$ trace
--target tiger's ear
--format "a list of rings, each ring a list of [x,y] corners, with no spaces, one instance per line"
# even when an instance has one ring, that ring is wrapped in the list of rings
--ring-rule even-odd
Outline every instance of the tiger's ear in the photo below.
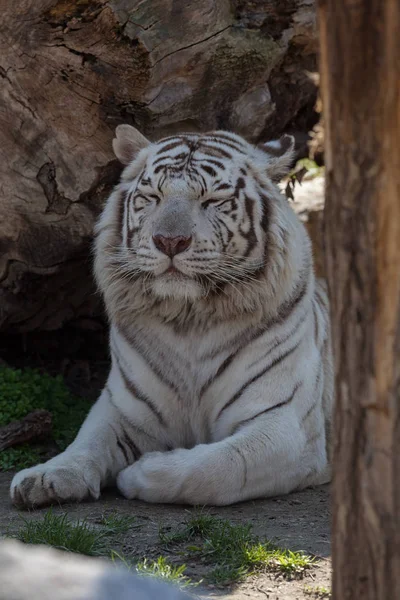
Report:
[[[136,157],[141,150],[149,145],[150,141],[137,130],[133,127],[127,124],[117,125],[115,132],[115,137],[112,143],[114,152],[119,161],[123,164],[126,165],[130,164]]]
[[[267,173],[272,180],[276,182],[280,180],[289,171],[294,155],[295,140],[293,136],[285,134],[280,139],[260,144],[257,146],[267,154]]]

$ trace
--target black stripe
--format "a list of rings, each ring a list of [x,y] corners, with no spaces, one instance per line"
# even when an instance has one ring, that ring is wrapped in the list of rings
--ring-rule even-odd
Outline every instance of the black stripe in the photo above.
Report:
[[[123,435],[123,440],[125,444],[129,447],[132,453],[133,457],[135,461],[139,459],[142,454],[140,450],[133,440],[130,437],[126,431],[122,424],[120,424]]]
[[[211,198],[201,203],[202,208],[205,209],[211,204],[213,204],[219,207],[228,202],[235,203],[236,205],[236,199],[232,198],[225,198],[227,199],[219,198],[220,199]],[[222,224],[227,228],[227,225],[222,221],[218,221]]]
[[[262,205],[263,215],[261,221],[261,227],[265,233],[269,230],[269,226],[271,219],[271,210],[270,201],[267,195],[264,194],[260,192],[259,193],[262,200]]]
[[[206,155],[201,158],[198,159],[193,157],[192,162],[196,164],[195,165],[197,168],[197,163],[202,163],[206,162],[211,164],[217,167],[222,170],[225,170],[225,165],[221,162],[215,159],[216,158],[211,158],[207,155]],[[226,187],[230,187],[232,186],[228,186]]]
[[[315,409],[320,403],[320,398],[316,398],[311,405],[301,420],[301,423],[304,424],[308,418]]]
[[[116,437],[116,441],[117,445],[124,457],[127,464],[131,464],[133,459],[135,461],[139,459],[142,454],[136,444],[132,441],[121,423],[120,422],[120,426],[122,431],[122,442],[119,437],[118,433],[112,425],[110,425]],[[132,454],[132,458],[130,459],[126,450],[125,445],[129,448]]]
[[[250,223],[249,227],[249,231],[246,233],[243,232],[239,226],[240,234],[246,239],[247,243],[247,247],[244,256],[248,257],[254,248],[257,244],[257,237],[255,232],[254,223],[254,201],[245,194],[245,207],[248,218]]]
[[[199,393],[200,400],[202,396],[209,387],[222,375],[242,349],[241,347],[235,351],[228,356],[222,363],[218,369],[215,375],[204,384],[201,389]]]
[[[245,188],[246,186],[245,181],[243,177],[239,177],[236,183],[235,187],[234,196],[237,198],[239,196],[239,192],[240,190]]]
[[[212,146],[205,144],[201,144],[201,150],[206,149],[206,150],[205,154],[209,154],[218,158],[223,158],[232,159],[232,155],[225,150],[221,148],[218,146]]]
[[[165,170],[166,166],[165,164],[161,164],[163,165],[159,165],[155,168],[154,173],[157,174],[161,171]]]
[[[172,390],[179,396],[179,389],[171,380],[167,379],[160,369],[157,364],[152,361],[150,357],[146,355],[140,347],[135,342],[134,338],[125,331],[125,329],[121,330],[119,327],[119,332],[124,338],[128,344],[130,346],[137,352],[140,354],[149,367],[157,376],[161,382]]]
[[[209,134],[205,134],[213,140],[226,140],[232,144],[236,145],[238,149],[239,149],[244,152],[246,151],[246,148],[242,141],[237,139],[235,135],[230,135],[229,132],[217,132],[219,133]]]
[[[125,448],[119,439],[118,435],[114,427],[112,425],[111,427],[112,429],[116,438],[116,442],[119,449],[123,455],[125,460],[126,464],[129,465],[129,458],[127,452]]]
[[[147,432],[136,424],[132,423],[121,410],[115,402],[113,395],[107,383],[104,388],[109,394],[109,400],[114,409],[118,412],[122,419],[127,420],[129,423],[130,428],[134,429],[138,434],[143,435],[147,437],[156,442],[159,441],[155,437]],[[169,450],[173,448],[167,447],[166,450]]]
[[[231,185],[226,183],[223,183],[219,185],[215,188],[215,191],[225,190],[227,189],[231,189]]]
[[[262,356],[253,361],[248,367],[250,369],[258,363],[264,360],[274,351],[281,345],[288,341],[290,338],[294,337],[298,330],[305,320],[308,315],[308,311],[305,311],[298,320],[295,325],[285,337],[278,339],[268,351]],[[268,329],[264,329],[261,333],[253,337],[254,338],[250,341],[254,341],[266,333]]]
[[[317,375],[314,385],[313,393],[314,401],[303,416],[300,423],[304,424],[308,418],[315,409],[315,408],[321,404],[321,395],[318,389],[320,381],[321,381],[322,369],[323,366],[321,361],[320,368]]]
[[[126,462],[128,466],[129,464],[129,458],[125,449],[123,445],[120,441],[121,440],[117,439],[117,445],[120,450],[122,453],[125,459],[125,463]]]
[[[231,435],[235,434],[242,426],[273,410],[280,408],[288,404],[293,400],[295,395],[302,384],[302,381],[296,384],[291,395],[285,400],[271,407],[266,408],[255,415],[238,423],[233,430]]]
[[[232,450],[236,451],[236,452],[240,457],[242,461],[243,467],[243,482],[241,486],[241,490],[242,490],[246,487],[248,478],[248,475],[247,462],[245,457],[239,448],[234,445],[231,445]]]
[[[296,287],[293,296],[280,306],[277,316],[272,319],[270,323],[270,326],[283,323],[290,315],[296,308],[301,302],[306,295],[308,290],[309,276],[309,271],[306,278],[299,283],[301,284]]]
[[[164,176],[159,179],[157,183],[157,187],[159,192],[162,194],[162,187],[165,181],[166,177],[165,173]]]
[[[240,144],[237,140],[225,135],[221,134],[217,134],[212,136],[205,140],[207,144],[208,141],[225,145],[229,148],[234,150],[240,153],[245,154],[246,150],[245,146]]]
[[[112,353],[115,358],[117,366],[120,372],[124,382],[125,386],[132,395],[137,399],[145,404],[151,410],[158,420],[161,425],[165,426],[165,421],[162,415],[158,409],[148,397],[139,389],[137,385],[128,378],[122,367],[119,359],[115,351],[112,348]]]
[[[254,376],[239,389],[235,394],[220,410],[217,416],[217,420],[220,418],[221,414],[237,400],[243,393],[246,389],[256,381],[267,373],[293,353],[299,347],[300,343],[299,341],[295,346],[291,348],[283,354],[279,356],[275,359],[261,371],[261,372]]]
[[[278,311],[278,315],[272,318],[260,329],[257,328],[249,338],[245,342],[243,339],[243,333],[235,337],[227,347],[217,348],[213,352],[204,354],[201,358],[202,360],[209,359],[214,359],[222,352],[229,349],[229,347],[234,346],[240,341],[242,340],[243,342],[241,346],[233,352],[233,355],[237,355],[243,348],[265,334],[271,328],[282,324],[292,313],[303,298],[307,290],[308,284],[308,280],[304,280],[303,285],[297,288],[293,296],[284,303],[283,303]],[[289,336],[296,333],[297,329],[304,321],[309,311],[305,311],[301,318],[294,328]],[[280,343],[279,341],[273,349],[288,339],[285,337]]]
[[[171,141],[160,148],[158,150],[156,154],[156,156],[158,156],[163,153],[171,150],[179,146],[180,145],[186,145],[186,140],[183,138],[171,138],[177,140],[175,141]]]
[[[204,164],[203,164],[199,166],[202,169],[209,175],[212,177],[214,177],[218,174],[217,173],[211,166]]]
[[[167,154],[164,156],[162,156],[153,161],[152,165],[153,167],[158,164],[160,164],[164,161],[164,166],[168,164],[172,164],[176,162],[182,162],[182,160],[188,156],[188,152],[181,152],[180,154],[174,155]]]
[[[216,376],[205,385],[202,390],[204,394],[205,388],[212,384],[218,376],[222,374],[237,355],[249,345],[264,335],[273,327],[282,324],[280,320],[273,319],[267,323],[264,327],[255,331],[251,337],[244,341],[242,345],[229,355],[222,364],[217,372]],[[283,339],[277,340],[274,344],[261,359],[257,359],[257,362],[263,358],[264,359],[280,345],[286,342],[290,337],[294,336],[301,325],[302,325],[308,314],[306,310],[299,319],[293,328]],[[222,349],[208,355],[204,355],[203,359],[209,358],[214,360]],[[290,304],[293,308],[299,303],[299,295],[297,295]],[[290,311],[287,315],[285,312],[285,318],[290,317]],[[238,342],[238,338],[235,338],[234,343]],[[257,363],[255,362],[250,365],[250,367]],[[301,297],[303,297],[303,292],[301,292]],[[286,319],[282,319],[283,322]]]
[[[313,306],[314,326],[314,334],[315,344],[318,349],[319,349],[319,316],[317,313],[319,307],[317,307],[315,302],[313,302]]]
[[[326,292],[322,287],[317,280],[315,288],[315,295],[318,305],[322,306],[325,310],[329,310],[329,301]]]
[[[242,154],[246,154],[245,150],[244,148],[240,148],[238,145],[231,143],[226,140],[220,140],[216,138],[212,141],[219,143],[229,148],[229,149],[233,150]]]

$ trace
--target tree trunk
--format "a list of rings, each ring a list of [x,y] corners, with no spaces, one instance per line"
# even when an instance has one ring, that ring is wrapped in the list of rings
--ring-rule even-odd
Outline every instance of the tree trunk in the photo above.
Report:
[[[333,599],[338,600],[396,600],[400,598],[400,59],[400,3],[396,0],[320,0],[318,17],[320,26],[322,91],[327,145],[325,155],[327,175],[326,223],[327,267],[332,307],[337,389],[335,424],[333,501]]]
[[[231,128],[252,140],[265,139],[306,124],[315,100],[315,87],[306,73],[315,69],[315,15],[312,0],[173,0],[0,0],[0,330],[13,332],[58,328],[64,323],[100,314],[100,300],[94,293],[89,250],[93,223],[120,170],[111,153],[111,142],[115,126],[124,121],[135,125],[151,138],[180,130],[205,130],[218,127]]]

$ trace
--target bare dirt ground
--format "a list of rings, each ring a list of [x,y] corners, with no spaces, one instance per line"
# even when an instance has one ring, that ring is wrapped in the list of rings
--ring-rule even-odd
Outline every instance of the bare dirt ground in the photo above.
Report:
[[[268,539],[292,550],[302,550],[317,556],[319,562],[301,579],[289,580],[280,575],[265,573],[248,578],[244,583],[222,587],[205,585],[195,588],[195,594],[204,598],[222,596],[227,600],[298,600],[327,597],[314,592],[320,588],[330,588],[329,487],[324,486],[278,498],[254,501],[223,508],[211,508],[209,512],[235,523],[252,523],[254,533],[262,539]],[[121,515],[136,516],[139,527],[119,536],[112,549],[123,552],[125,556],[139,556],[153,559],[166,554],[165,548],[161,548],[159,540],[160,525],[172,532],[182,526],[190,511],[189,507],[169,505],[151,505],[136,501],[129,501],[120,497],[117,491],[111,490],[105,493],[100,501],[94,503],[72,504],[53,509],[55,513],[67,513],[72,520],[85,518],[94,525],[106,511],[115,510]],[[0,536],[14,534],[21,525],[21,517],[32,519],[41,518],[46,510],[39,510],[28,512],[15,510],[10,504],[8,492],[12,474],[0,472]],[[202,565],[191,560],[187,565],[187,575],[195,580],[201,575]],[[173,563],[181,564],[183,559],[172,554],[167,558]]]

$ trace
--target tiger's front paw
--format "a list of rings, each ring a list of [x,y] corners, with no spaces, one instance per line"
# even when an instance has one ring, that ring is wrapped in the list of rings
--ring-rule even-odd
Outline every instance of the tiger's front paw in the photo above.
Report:
[[[79,501],[89,498],[98,499],[100,495],[100,476],[93,465],[84,460],[67,460],[53,465],[48,463],[41,464],[31,468],[25,469],[15,475],[11,484],[10,494],[12,503],[20,507],[34,507],[70,501]]]
[[[118,474],[117,481],[118,490],[128,499],[138,499],[154,503],[161,503],[165,502],[172,503],[181,501],[181,496],[182,484],[185,478],[186,469],[176,451],[170,452],[152,452],[145,455],[138,461],[124,469]],[[186,452],[184,449],[180,452]]]

